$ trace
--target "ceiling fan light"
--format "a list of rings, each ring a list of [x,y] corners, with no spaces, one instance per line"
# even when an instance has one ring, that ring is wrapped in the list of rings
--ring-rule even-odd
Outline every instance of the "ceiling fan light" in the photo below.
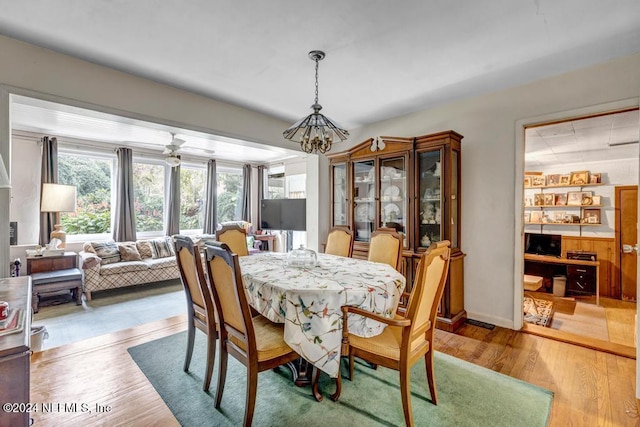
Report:
[[[181,161],[180,158],[174,155],[171,155],[165,158],[165,163],[170,166],[172,167],[176,167],[180,165]]]

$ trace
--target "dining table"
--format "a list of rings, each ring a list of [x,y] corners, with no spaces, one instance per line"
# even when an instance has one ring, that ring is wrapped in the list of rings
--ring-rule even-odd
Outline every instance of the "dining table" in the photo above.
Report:
[[[340,370],[343,314],[340,308],[344,305],[351,305],[390,318],[394,317],[407,280],[402,274],[387,264],[326,254],[317,254],[316,266],[304,267],[289,265],[286,253],[272,252],[264,252],[257,254],[238,258],[249,305],[271,321],[284,324],[284,341],[305,360],[334,378],[338,377]],[[383,332],[385,324],[354,314],[348,318],[350,333],[369,338]]]

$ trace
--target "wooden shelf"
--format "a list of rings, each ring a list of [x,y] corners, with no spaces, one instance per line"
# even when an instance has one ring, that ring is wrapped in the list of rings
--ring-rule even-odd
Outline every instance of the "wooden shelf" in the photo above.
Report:
[[[604,225],[601,223],[594,224],[590,223],[563,223],[545,222],[547,223],[541,222],[526,222],[523,224],[528,225],[543,225],[570,226],[599,226]]]
[[[540,205],[528,206],[524,206],[525,209],[550,208],[564,208],[568,209],[587,208],[600,208],[605,206],[600,204],[601,205]]]
[[[602,183],[589,183],[585,184],[569,184],[565,185],[541,186],[524,186],[525,190],[530,189],[539,189],[560,188],[578,188],[596,186],[600,186],[605,185]]]

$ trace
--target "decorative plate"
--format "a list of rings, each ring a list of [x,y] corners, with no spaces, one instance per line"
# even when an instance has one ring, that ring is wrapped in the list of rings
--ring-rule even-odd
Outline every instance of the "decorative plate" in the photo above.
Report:
[[[373,210],[373,206],[366,204],[361,204],[356,207],[355,212],[356,220],[360,222],[365,222],[373,220],[374,214]]]
[[[389,186],[383,191],[383,195],[388,197],[395,198],[399,197],[400,193],[400,189],[396,186]]]
[[[395,214],[395,217],[398,218],[400,214],[400,208],[395,204],[391,203],[384,206],[384,211],[385,217],[389,217],[393,214]]]

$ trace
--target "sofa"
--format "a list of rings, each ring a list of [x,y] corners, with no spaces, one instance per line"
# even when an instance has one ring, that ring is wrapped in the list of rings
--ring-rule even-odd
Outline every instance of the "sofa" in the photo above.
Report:
[[[81,267],[84,273],[84,291],[87,301],[90,301],[92,292],[125,287],[180,278],[172,241],[169,237],[164,237],[133,242],[85,242],[80,253]]]

